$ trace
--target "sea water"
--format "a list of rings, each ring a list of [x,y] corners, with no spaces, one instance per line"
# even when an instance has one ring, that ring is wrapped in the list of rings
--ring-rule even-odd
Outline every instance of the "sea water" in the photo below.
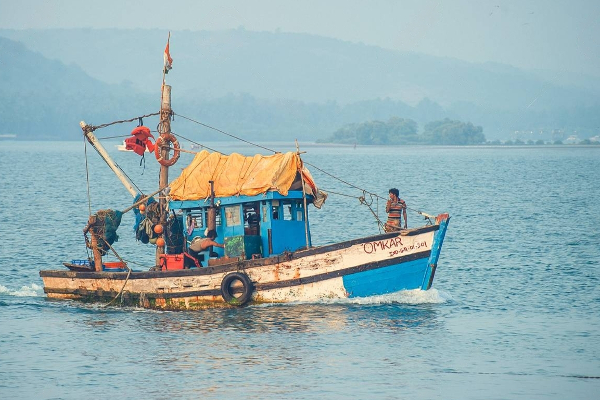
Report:
[[[35,399],[129,398],[214,399],[598,399],[600,388],[600,148],[563,146],[491,147],[300,147],[314,179],[330,195],[322,210],[310,208],[313,245],[326,244],[380,232],[373,214],[385,219],[384,202],[389,188],[398,187],[409,208],[409,226],[418,226],[426,221],[417,211],[433,214],[449,211],[451,218],[432,290],[402,292],[376,298],[326,301],[307,304],[265,305],[186,312],[165,312],[46,299],[38,271],[63,268],[61,262],[88,257],[82,231],[90,212],[108,208],[123,210],[133,202],[130,195],[90,147],[80,142],[1,142],[0,150],[0,399]],[[116,143],[105,145],[138,188],[148,194],[157,189],[158,166],[150,153],[144,160],[132,153],[114,152]],[[124,215],[115,249],[138,270],[153,264],[152,248],[133,240],[133,215]],[[252,154],[255,150],[216,143],[210,146],[224,152],[237,151]],[[171,170],[171,180],[192,158],[186,152]],[[296,150],[293,144],[273,144],[276,150]]]

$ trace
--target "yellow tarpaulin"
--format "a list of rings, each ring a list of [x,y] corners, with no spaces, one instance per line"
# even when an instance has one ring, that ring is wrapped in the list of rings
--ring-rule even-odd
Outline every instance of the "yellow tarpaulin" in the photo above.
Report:
[[[310,173],[303,165],[301,160],[296,152],[280,153],[269,156],[257,155],[248,157],[235,153],[229,155],[203,150],[195,156],[193,160],[170,185],[170,196],[172,200],[199,200],[208,198],[210,194],[210,181],[214,181],[214,191],[216,197],[243,195],[252,196],[274,190],[285,196],[291,188],[296,189],[301,189],[300,170],[306,184],[306,193],[315,196],[315,206],[319,207],[324,202],[326,194],[318,190]]]

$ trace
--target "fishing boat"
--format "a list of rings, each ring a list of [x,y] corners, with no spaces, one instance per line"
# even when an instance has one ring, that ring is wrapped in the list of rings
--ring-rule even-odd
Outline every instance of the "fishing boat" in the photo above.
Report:
[[[299,148],[285,153],[248,156],[201,150],[176,178],[169,182],[169,168],[176,164],[182,151],[177,137],[171,130],[171,88],[164,80],[172,61],[166,42],[160,112],[143,116],[159,116],[157,143],[152,143],[148,128],[139,126],[131,133],[140,147],[152,148],[160,168],[158,188],[153,194],[141,194],[106,151],[93,132],[110,124],[95,126],[80,122],[86,142],[93,147],[135,199],[123,210],[102,210],[90,215],[85,229],[87,259],[64,262],[62,269],[40,270],[46,295],[53,299],[74,299],[89,302],[109,303],[169,310],[197,309],[216,306],[230,307],[261,303],[310,302],[323,300],[378,296],[405,290],[428,290],[432,286],[450,216],[445,212],[434,216],[422,213],[426,218],[423,226],[387,232],[376,230],[371,235],[328,245],[313,245],[309,221],[310,209],[325,207],[327,193],[320,189],[302,158]],[[136,216],[135,239],[145,243],[155,262],[141,269],[131,269],[128,256],[121,254],[115,242],[122,215],[133,211]],[[223,243],[216,246],[215,236]],[[117,261],[108,261],[109,255]]]

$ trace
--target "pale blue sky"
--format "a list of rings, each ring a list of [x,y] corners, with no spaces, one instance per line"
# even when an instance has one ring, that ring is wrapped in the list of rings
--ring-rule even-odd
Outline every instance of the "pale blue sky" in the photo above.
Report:
[[[600,0],[529,0],[519,1],[457,0],[451,1],[429,0],[378,0],[366,1],[344,0],[254,0],[149,0],[145,1],[105,0],[92,2],[77,0],[0,0],[0,27],[13,29],[90,27],[95,28],[160,28],[174,30],[214,30],[236,28],[242,26],[247,30],[297,32],[314,34],[394,49],[412,51],[476,62],[496,61],[527,69],[538,68],[581,73],[600,76]]]

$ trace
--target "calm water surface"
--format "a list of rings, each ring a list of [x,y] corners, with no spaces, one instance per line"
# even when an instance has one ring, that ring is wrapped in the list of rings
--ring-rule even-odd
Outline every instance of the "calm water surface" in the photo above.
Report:
[[[389,147],[359,148],[306,146],[304,160],[341,179],[385,197],[389,187],[397,186],[411,209],[434,214],[447,211],[452,217],[432,291],[403,292],[375,299],[284,305],[267,305],[188,312],[164,312],[46,300],[38,273],[42,269],[60,268],[63,261],[87,257],[81,232],[89,212],[105,208],[123,209],[131,204],[130,196],[89,146],[87,174],[83,143],[0,142],[0,399],[76,399],[96,397],[194,399],[198,398],[307,399],[597,399],[600,392],[600,202],[600,148],[570,147],[476,148]],[[309,166],[320,187],[332,193],[322,210],[310,209],[313,244],[325,244],[378,232],[371,211],[357,200],[363,193]],[[106,145],[129,176],[146,193],[155,191],[159,165],[148,155],[144,166],[134,154],[114,152],[113,143]],[[126,214],[119,230],[118,252],[136,263],[133,269],[144,269],[154,261],[148,247],[132,239],[133,216]],[[239,151],[249,154],[255,150],[213,144],[221,152]],[[171,177],[192,158],[186,153],[172,170]],[[411,210],[408,225],[419,225],[423,218]],[[383,216],[384,204],[373,199],[372,208]],[[88,203],[87,179],[93,182]],[[293,150],[293,144],[278,149]]]

